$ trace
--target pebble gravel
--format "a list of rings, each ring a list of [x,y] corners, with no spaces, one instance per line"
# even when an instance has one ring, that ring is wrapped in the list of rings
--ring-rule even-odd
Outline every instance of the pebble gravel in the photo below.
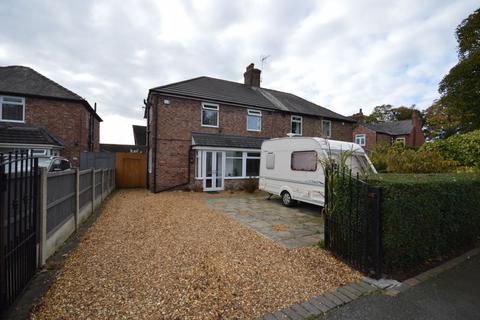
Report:
[[[205,194],[186,192],[168,192],[155,194],[139,189],[116,191],[105,203],[102,214],[85,234],[80,244],[67,258],[55,281],[39,305],[33,308],[31,319],[254,319],[296,303],[300,303],[329,290],[350,282],[359,280],[361,275],[319,247],[288,249],[264,237],[225,214],[205,204]]]

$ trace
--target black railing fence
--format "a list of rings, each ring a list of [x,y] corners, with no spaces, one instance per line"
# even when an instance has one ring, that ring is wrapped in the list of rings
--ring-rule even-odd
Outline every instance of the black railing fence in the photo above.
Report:
[[[380,278],[382,270],[382,242],[380,202],[382,195],[382,191],[380,187],[371,186],[357,174],[353,176],[351,170],[345,168],[329,167],[325,169],[325,216],[324,231],[326,248],[357,269],[376,278]]]
[[[39,194],[39,179],[38,160],[31,154],[24,152],[17,152],[6,155],[0,154],[0,230],[0,311],[3,311],[9,307],[35,273],[37,266],[37,221]]]

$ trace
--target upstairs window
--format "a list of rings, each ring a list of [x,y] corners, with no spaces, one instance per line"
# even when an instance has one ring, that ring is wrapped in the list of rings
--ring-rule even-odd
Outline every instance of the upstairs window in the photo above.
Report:
[[[262,115],[261,111],[249,109],[247,115],[247,131],[253,131],[260,132],[261,130],[261,125]]]
[[[292,152],[291,157],[291,169],[297,171],[316,171],[317,167],[317,155],[316,151],[295,151],[297,152]]]
[[[322,131],[323,137],[330,138],[331,136],[331,121],[327,120],[322,120]]]
[[[361,146],[365,146],[366,144],[366,138],[365,134],[356,134],[355,137],[355,143]]]
[[[18,97],[0,96],[1,119],[0,120],[4,121],[19,122],[25,122],[25,102],[24,98]]]
[[[206,103],[202,103],[201,125],[207,127],[219,127],[219,106],[215,104]]]
[[[291,116],[291,133],[298,135],[302,135],[302,117],[300,116]]]

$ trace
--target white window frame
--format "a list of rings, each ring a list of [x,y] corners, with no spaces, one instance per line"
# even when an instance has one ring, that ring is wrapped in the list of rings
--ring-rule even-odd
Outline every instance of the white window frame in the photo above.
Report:
[[[204,127],[211,127],[218,128],[219,126],[219,116],[220,114],[219,109],[219,105],[217,104],[202,102],[201,115],[201,126]],[[205,110],[216,111],[217,113],[217,124],[215,125],[205,125],[203,122],[203,111]]]
[[[332,122],[329,120],[322,120],[322,134],[323,136],[324,134],[326,138],[330,138],[331,136],[332,126]],[[325,124],[328,123],[329,125],[329,131],[327,135],[326,136],[325,133]]]
[[[245,164],[245,152],[239,151],[226,151],[225,154],[225,179],[240,179],[244,178],[245,174],[245,168],[246,168],[244,164]],[[241,159],[242,161],[242,171],[240,176],[227,176],[226,173],[226,163],[227,159]],[[229,156],[228,157],[227,152],[241,152],[243,153],[239,156]]]
[[[261,111],[252,109],[248,109],[247,112],[247,116],[246,123],[247,121],[246,127],[247,125],[247,131],[260,132],[261,132],[262,124],[262,115]],[[260,120],[260,129],[250,129],[248,126],[248,119],[250,116],[259,118]]]
[[[356,134],[355,137],[355,143],[361,146],[365,146],[366,144],[366,134]],[[363,139],[363,143],[358,143],[357,140],[359,138]]]
[[[25,123],[25,98],[21,97],[13,96],[0,96],[0,120],[6,122]],[[15,102],[5,101],[5,103],[16,105],[21,105],[22,107],[22,120],[15,120],[3,119],[3,108],[4,98],[8,98],[21,99],[21,102]]]
[[[204,165],[204,153],[207,151],[223,151],[224,154],[223,159],[223,175],[225,180],[231,179],[232,180],[238,179],[259,178],[259,176],[247,176],[246,173],[247,163],[247,159],[256,159],[260,160],[261,156],[261,150],[251,150],[228,148],[204,148],[200,149],[196,149],[196,158],[201,160],[197,162],[195,178],[197,180],[202,180],[205,178]],[[242,159],[242,175],[235,177],[230,177],[226,175],[226,162],[227,158]],[[242,156],[236,157],[227,157],[226,153],[229,151],[238,151],[242,152]],[[258,153],[258,156],[248,156],[248,153]]]
[[[404,137],[397,137],[396,139],[395,137],[395,142],[400,142],[404,145],[402,146],[406,146],[406,138]]]
[[[303,135],[303,118],[302,116],[292,115],[291,118],[291,133],[296,135],[301,136]],[[294,121],[296,123],[300,123],[300,133],[293,133],[293,125]]]

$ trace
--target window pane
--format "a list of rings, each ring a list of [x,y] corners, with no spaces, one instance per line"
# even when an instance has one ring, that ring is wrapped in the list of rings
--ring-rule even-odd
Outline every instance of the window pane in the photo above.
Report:
[[[3,103],[2,108],[2,119],[5,120],[9,120],[22,121],[23,119],[23,106],[21,105],[13,104]]]
[[[246,176],[259,176],[260,159],[247,159],[246,168]]]
[[[292,170],[305,171],[316,171],[317,165],[317,153],[314,151],[302,151],[298,152],[293,152],[291,158],[291,166]]]
[[[218,111],[210,110],[202,110],[203,115],[202,122],[203,125],[217,126],[218,124],[217,119],[218,121]]]
[[[242,175],[242,159],[237,159],[227,158],[226,161],[226,176],[229,177],[241,177]]]
[[[268,153],[266,159],[266,168],[269,169],[274,169],[275,155],[274,153]]]
[[[292,122],[292,133],[297,134],[301,134],[301,123],[297,122]]]
[[[239,151],[227,151],[226,154],[227,159],[229,157],[237,157],[242,158],[242,156],[243,152]]]
[[[3,101],[5,102],[9,102],[22,103],[22,98],[14,97],[3,97]]]
[[[255,116],[247,116],[247,130],[261,131],[261,117]]]
[[[260,157],[260,153],[256,152],[249,152],[248,154],[247,152],[247,157]]]
[[[329,121],[323,121],[323,135],[326,137],[330,137],[331,135],[331,122]]]

